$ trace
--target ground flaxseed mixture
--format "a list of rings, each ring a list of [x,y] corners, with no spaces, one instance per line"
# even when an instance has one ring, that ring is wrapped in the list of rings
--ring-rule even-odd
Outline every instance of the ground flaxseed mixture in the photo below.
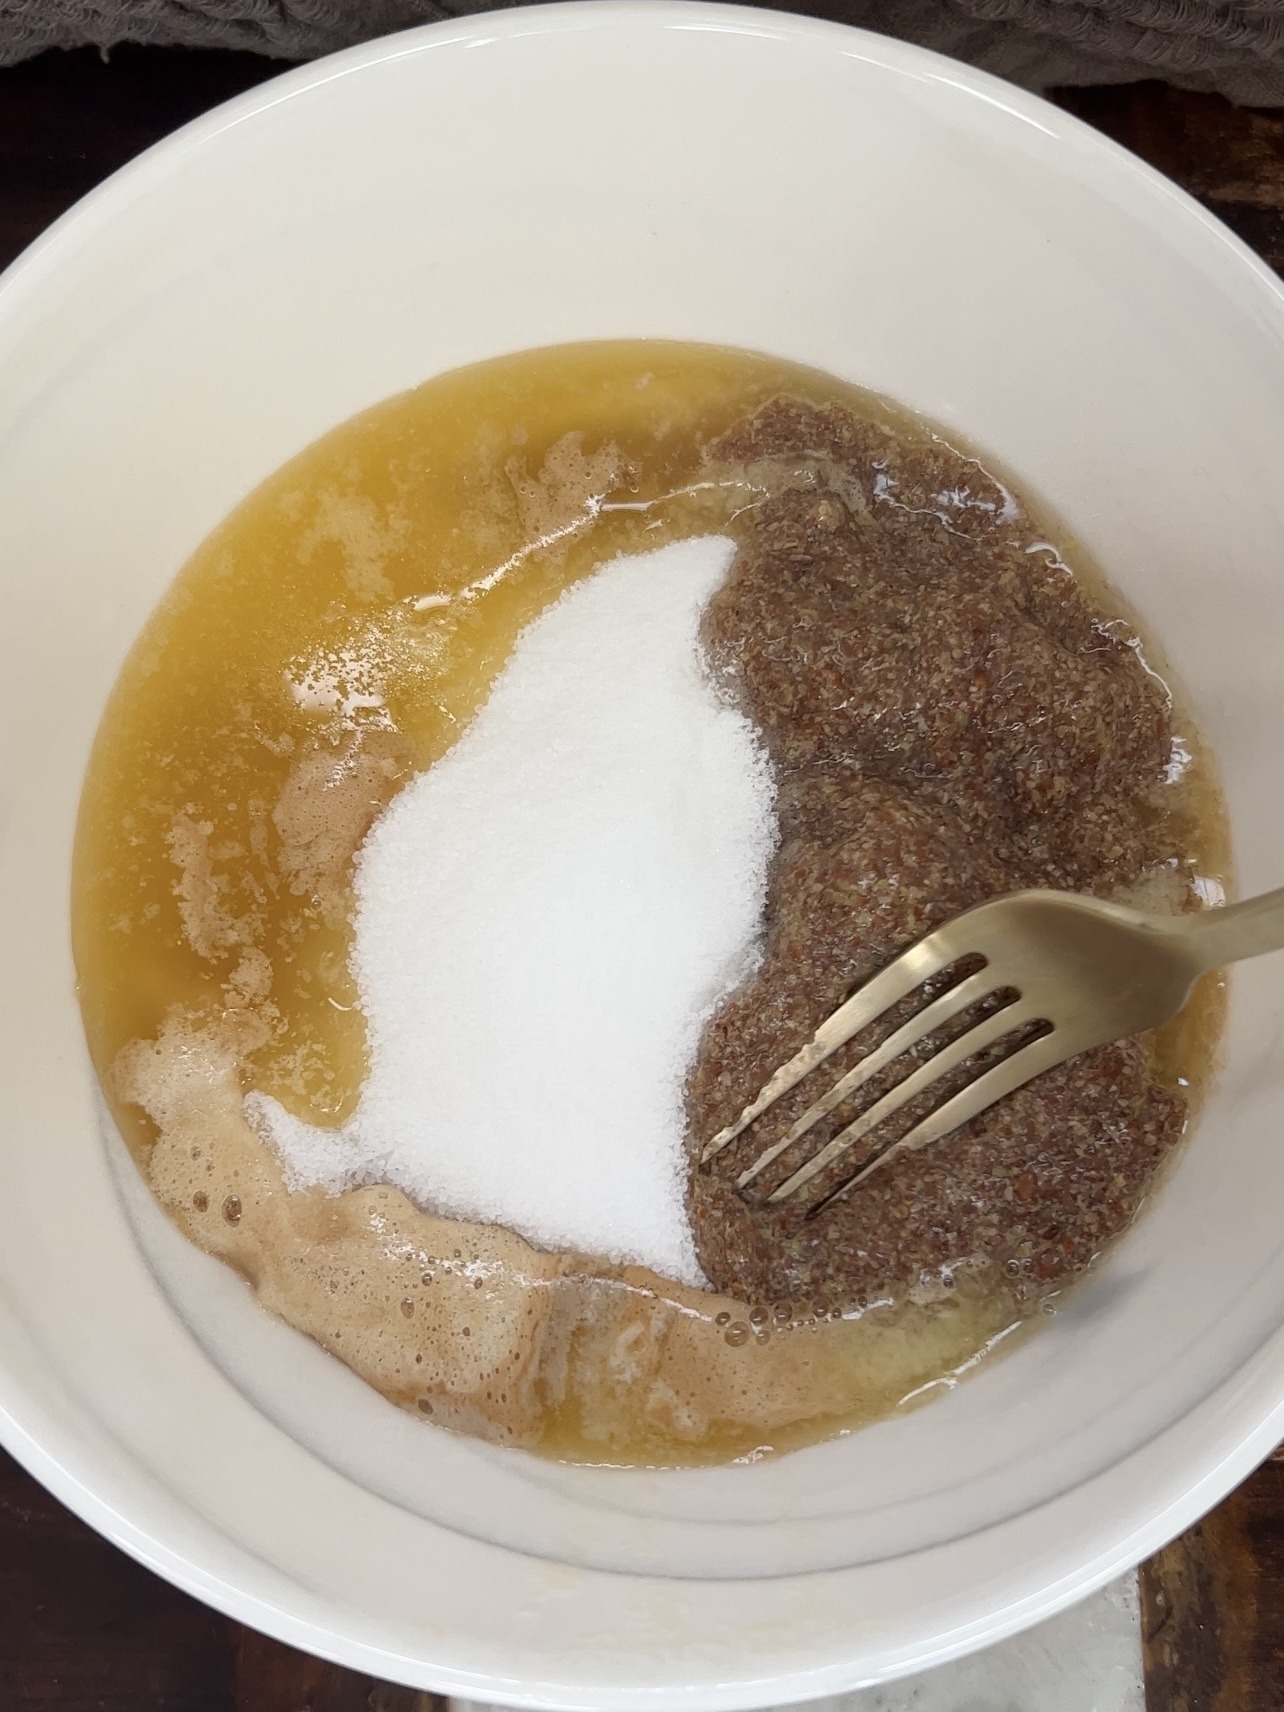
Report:
[[[1184,880],[1175,832],[1160,806],[1174,739],[1169,696],[1127,633],[1100,613],[1003,489],[974,462],[931,438],[916,442],[838,407],[821,408],[779,398],[709,448],[710,463],[744,465],[763,493],[730,576],[708,607],[703,635],[710,660],[762,730],[779,777],[782,842],[771,877],[764,962],[710,1020],[687,1091],[692,1154],[729,1122],[853,989],[923,934],[981,900],[1029,885],[1115,893],[1164,875],[1180,906]],[[1077,1274],[1133,1218],[1160,1161],[1184,1131],[1185,1098],[1158,1080],[1146,1044],[1134,1040],[1099,1049],[1051,1071],[926,1151],[900,1156],[853,1192],[808,1215],[868,1157],[941,1099],[923,1095],[852,1155],[835,1160],[805,1194],[773,1207],[765,1199],[801,1162],[906,1073],[901,1059],[742,1190],[734,1180],[827,1086],[915,1008],[908,1002],[858,1038],[689,1180],[691,1212],[702,1264],[715,1287],[760,1301],[800,1298],[841,1310],[912,1288],[950,1286],[960,1267],[1000,1272],[1020,1300]],[[942,1030],[909,1054],[911,1067],[949,1038]],[[946,1092],[970,1077],[967,1066],[941,1085]]]

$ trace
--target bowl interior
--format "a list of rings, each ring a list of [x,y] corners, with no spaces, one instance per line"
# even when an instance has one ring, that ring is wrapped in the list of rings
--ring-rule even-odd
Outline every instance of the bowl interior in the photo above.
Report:
[[[233,1278],[188,1249],[152,1208],[102,1130],[76,1012],[66,926],[69,851],[80,779],[98,714],[130,639],[185,556],[249,488],[339,419],[433,373],[507,350],[593,336],[685,337],[772,351],[886,392],[987,448],[1059,512],[1162,641],[1223,764],[1244,892],[1282,883],[1276,634],[1283,617],[1284,294],[1263,268],[1173,188],[1044,104],[919,51],[827,25],[729,8],[613,2],[512,12],[408,34],[283,78],[189,128],[88,199],[0,283],[0,568],[8,716],[0,725],[0,959],[7,973],[0,1067],[8,1098],[0,1170],[0,1437],[81,1513],[182,1584],[265,1629],[386,1676],[529,1704],[747,1706],[826,1692],[935,1661],[1032,1621],[1114,1574],[1218,1497],[1280,1434],[1284,1393],[1281,1090],[1284,989],[1269,961],[1237,972],[1224,1070],[1191,1148],[1125,1245],[1042,1334],[929,1408],[773,1463],[702,1472],[644,1473],[553,1467],[446,1436],[396,1414],[315,1349],[259,1313]]]

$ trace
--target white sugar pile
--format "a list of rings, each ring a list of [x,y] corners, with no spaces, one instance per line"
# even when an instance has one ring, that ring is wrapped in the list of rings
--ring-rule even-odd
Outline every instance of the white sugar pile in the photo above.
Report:
[[[755,960],[768,867],[776,836],[770,769],[751,723],[721,700],[702,669],[697,636],[702,608],[726,574],[734,549],[725,538],[706,538],[615,561],[572,589],[526,630],[485,707],[451,753],[404,788],[369,833],[358,858],[355,967],[369,1029],[370,1070],[355,1116],[338,1132],[306,1126],[265,1096],[249,1096],[250,1115],[273,1139],[295,1184],[390,1180],[432,1210],[506,1224],[540,1245],[636,1261],[692,1283],[701,1281],[684,1204],[683,1089],[703,1019]]]

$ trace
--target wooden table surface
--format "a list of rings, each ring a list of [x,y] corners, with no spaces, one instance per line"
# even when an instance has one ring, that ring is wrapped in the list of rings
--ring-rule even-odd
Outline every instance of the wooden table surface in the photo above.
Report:
[[[150,1574],[82,1525],[0,1452],[0,1712],[423,1712],[440,1704],[433,1696],[387,1685],[309,1658],[217,1615]],[[94,51],[50,55],[0,72],[0,266],[7,262],[72,202],[137,152],[191,117],[280,70],[280,64],[240,54],[129,49],[103,60]],[[1141,1574],[1148,1712],[1284,1712],[1284,1461],[1272,1460],[1206,1520],[1143,1567]],[[1284,115],[1236,110],[1218,98],[1185,94],[1155,83],[1060,93],[1060,103],[1159,167],[1210,207],[1277,269],[1284,273]]]

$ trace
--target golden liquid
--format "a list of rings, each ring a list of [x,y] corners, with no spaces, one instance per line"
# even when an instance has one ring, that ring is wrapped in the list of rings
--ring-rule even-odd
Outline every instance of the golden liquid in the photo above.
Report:
[[[404,778],[444,755],[482,704],[522,629],[566,588],[609,558],[698,533],[735,532],[743,485],[712,485],[701,463],[701,446],[780,392],[897,421],[888,404],[815,371],[748,353],[694,345],[616,342],[523,353],[445,375],[342,424],[257,488],[192,556],[135,643],[106,709],[84,786],[73,874],[73,939],[88,1043],[124,1136],[144,1164],[156,1127],[114,1087],[109,1069],[127,1042],[153,1039],[176,1008],[192,1018],[243,1021],[242,1079],[311,1123],[338,1124],[353,1111],[366,1067],[364,1026],[349,968],[348,861],[370,817]],[[285,802],[301,777],[369,742],[382,760],[381,791],[319,882],[314,852],[293,843]],[[1206,873],[1225,873],[1227,854],[1210,771],[1198,757],[1179,790],[1188,853]],[[1214,987],[1161,1046],[1165,1074],[1197,1083],[1217,1029],[1219,993]],[[592,460],[608,445],[631,473],[604,501],[592,492]],[[546,1450],[589,1457],[570,1410],[548,1425]],[[1084,556],[1043,519],[1039,528],[1083,577]],[[994,1335],[992,1307],[977,1318],[975,1348]],[[728,1440],[679,1460],[745,1452]],[[827,1418],[792,1437],[823,1437],[841,1424]]]

